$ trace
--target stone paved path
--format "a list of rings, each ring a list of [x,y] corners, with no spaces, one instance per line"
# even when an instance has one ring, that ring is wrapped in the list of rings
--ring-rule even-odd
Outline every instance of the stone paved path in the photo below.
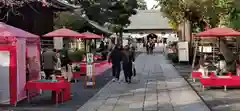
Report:
[[[77,111],[194,111],[210,111],[197,95],[191,88],[187,83],[178,73],[171,63],[168,62],[162,54],[148,55],[142,54],[138,56],[136,61],[137,75],[134,79],[132,84],[120,83],[114,82],[110,82],[98,93],[84,105]]]

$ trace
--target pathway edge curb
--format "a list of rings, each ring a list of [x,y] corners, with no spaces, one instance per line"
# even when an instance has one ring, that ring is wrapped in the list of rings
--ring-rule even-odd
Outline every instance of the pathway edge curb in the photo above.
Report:
[[[82,108],[83,110],[84,106],[85,106],[91,101],[98,97],[104,89],[108,87],[112,82],[113,81],[109,81],[106,85],[103,86],[105,87],[103,87],[93,96],[85,103],[79,108],[78,107],[77,111],[81,111]]]
[[[169,60],[169,61],[177,71],[179,74],[179,75],[183,77],[184,79],[190,86],[193,90],[198,96],[207,107],[210,111],[214,111],[213,110],[207,103],[203,98],[194,87],[186,78],[181,75],[179,71],[175,66],[173,62]],[[167,58],[167,60],[168,60],[168,59]]]

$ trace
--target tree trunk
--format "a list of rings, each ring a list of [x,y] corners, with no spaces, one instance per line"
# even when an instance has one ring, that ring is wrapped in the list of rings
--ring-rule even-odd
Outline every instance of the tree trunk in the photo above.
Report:
[[[119,44],[122,44],[123,46],[123,28],[120,28],[119,35],[119,40],[120,38]]]
[[[236,67],[235,64],[235,60],[236,58],[233,54],[232,50],[229,49],[227,45],[227,41],[224,39],[220,39],[220,43],[218,40],[217,45],[219,48],[221,53],[224,57],[226,61],[227,65],[227,70],[231,72],[234,71],[235,71]]]
[[[219,45],[219,41],[217,42],[217,46],[220,47],[220,50],[221,53],[224,57],[227,63],[228,62],[232,62],[235,58],[232,52],[228,47],[227,45],[227,41],[224,39],[220,39],[220,46]]]

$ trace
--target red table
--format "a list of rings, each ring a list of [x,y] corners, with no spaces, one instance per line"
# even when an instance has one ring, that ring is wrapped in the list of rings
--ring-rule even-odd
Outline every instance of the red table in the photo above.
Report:
[[[86,74],[86,70],[87,64],[86,62],[81,62],[83,63],[79,63],[80,69],[80,71],[78,72],[73,72],[73,78],[76,79],[78,78],[79,80],[81,76],[81,74]],[[96,62],[92,63],[94,64],[94,69],[95,67],[94,72],[95,70],[95,73],[97,68],[100,68],[109,62],[105,61],[102,61],[100,62]],[[76,80],[75,81],[76,83]]]
[[[43,81],[45,82],[39,81],[30,81],[26,83],[25,89],[26,89],[28,93],[27,97],[28,95],[28,100],[30,103],[31,97],[32,96],[30,96],[32,92],[31,91],[35,90],[39,91],[37,90],[49,90],[53,91],[52,94],[52,99],[57,105],[59,101],[60,102],[63,102],[67,100],[69,100],[70,96],[70,83],[68,83],[64,80],[60,80],[56,82],[52,82],[46,81],[48,82]]]

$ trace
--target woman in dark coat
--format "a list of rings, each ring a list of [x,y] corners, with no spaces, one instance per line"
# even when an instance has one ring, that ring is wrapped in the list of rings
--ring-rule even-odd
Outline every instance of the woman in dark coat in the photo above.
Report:
[[[113,77],[115,77],[113,80],[113,81],[118,80],[119,80],[120,73],[121,69],[121,65],[122,55],[120,49],[120,45],[116,45],[114,49],[110,53],[108,61],[111,62],[112,62],[112,73]]]
[[[122,52],[123,55],[122,60],[123,64],[121,65],[123,65],[123,69],[125,78],[125,80],[127,83],[131,83],[132,73],[133,75],[132,68],[132,64],[134,61],[134,57],[130,50],[130,48],[127,44],[127,46],[125,46]]]

